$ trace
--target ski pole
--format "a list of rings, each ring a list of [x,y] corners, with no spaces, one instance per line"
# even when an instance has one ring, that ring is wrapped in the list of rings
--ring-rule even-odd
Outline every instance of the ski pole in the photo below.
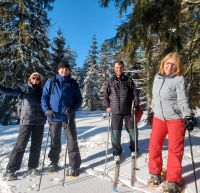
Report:
[[[106,149],[105,154],[106,152],[105,162],[104,175],[105,177],[106,173],[107,163],[108,151],[109,139],[110,125],[111,119],[111,115],[109,112],[108,117],[108,123],[107,136],[107,140]]]
[[[47,138],[46,142],[44,155],[43,159],[42,166],[40,174],[40,178],[38,188],[38,192],[40,190],[40,186],[41,184],[43,171],[44,163],[45,160],[47,147],[50,133],[50,127],[48,130]]]
[[[195,185],[196,193],[198,193],[197,182],[196,174],[195,167],[194,158],[193,154],[192,145],[190,131],[188,131],[189,141],[190,148],[192,161],[193,170],[195,182]]]
[[[66,166],[67,152],[68,152],[67,143],[67,139],[69,127],[70,117],[68,116],[67,128],[65,129],[67,129],[65,134],[66,142],[65,156],[64,159],[64,170],[63,183],[63,187],[65,182]]]

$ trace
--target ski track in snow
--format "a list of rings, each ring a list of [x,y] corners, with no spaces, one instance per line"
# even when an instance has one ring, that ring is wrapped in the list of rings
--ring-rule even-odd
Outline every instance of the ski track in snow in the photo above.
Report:
[[[104,175],[105,150],[107,142],[107,135],[108,119],[102,119],[102,112],[82,112],[84,113],[79,113],[76,120],[80,151],[82,158],[82,169],[89,175],[98,177],[99,179],[112,182],[114,174],[114,164],[111,147],[111,143],[109,142],[107,169],[106,170],[106,175]],[[15,143],[19,126],[15,126],[0,126],[0,143],[1,147],[0,160],[0,170],[1,174],[0,179],[0,193],[19,193],[36,192],[38,188],[39,178],[38,176],[29,176],[22,178],[27,166],[28,154],[30,146],[30,141],[26,150],[21,168],[19,172],[19,180],[8,182],[2,181],[2,174],[7,164],[10,153]],[[119,182],[120,180],[119,187],[128,186],[137,193],[145,192],[150,193],[159,193],[162,191],[148,188],[146,184],[149,177],[147,165],[148,159],[148,145],[150,133],[150,129],[143,120],[139,124],[139,143],[140,153],[138,157],[137,164],[138,171],[137,172],[137,185],[133,188],[130,187],[130,167],[131,161],[128,147],[129,139],[128,135],[124,129],[122,135],[123,158],[123,162],[121,164]],[[186,133],[185,145],[185,149],[183,161],[183,175],[186,182],[186,188],[185,193],[195,193],[194,180],[192,168],[190,149],[188,140],[188,136]],[[200,130],[196,128],[192,133],[192,137],[193,151],[195,162],[197,177],[198,188],[200,188]],[[45,181],[44,178],[48,178],[47,185],[52,186],[56,185],[61,186],[63,179],[63,170],[55,174],[48,175],[44,172],[43,180]],[[45,129],[40,162],[40,166],[42,162],[48,129],[48,125],[46,125]],[[62,136],[62,151],[60,157],[60,166],[63,166],[64,162],[65,139],[63,134]],[[166,167],[167,149],[166,144],[164,144],[163,157],[164,164]],[[46,170],[50,160],[46,157],[44,169]],[[56,191],[59,193],[63,191]]]

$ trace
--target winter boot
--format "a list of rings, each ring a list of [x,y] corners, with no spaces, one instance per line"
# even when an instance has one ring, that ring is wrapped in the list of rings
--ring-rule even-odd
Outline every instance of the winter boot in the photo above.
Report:
[[[56,163],[51,162],[49,165],[48,170],[50,172],[57,172],[59,169],[58,164]]]
[[[151,174],[151,176],[149,180],[149,185],[154,186],[152,187],[156,187],[160,185],[161,183],[161,175],[159,174]]]
[[[183,184],[179,184],[174,182],[168,182],[167,185],[167,190],[163,192],[170,193],[181,193],[181,192],[183,189]]]
[[[68,168],[66,172],[66,176],[79,176],[80,170],[79,168],[74,169],[72,168]]]
[[[11,170],[6,170],[4,174],[3,175],[3,180],[6,181],[10,181],[18,179],[17,178],[16,172],[10,171]]]

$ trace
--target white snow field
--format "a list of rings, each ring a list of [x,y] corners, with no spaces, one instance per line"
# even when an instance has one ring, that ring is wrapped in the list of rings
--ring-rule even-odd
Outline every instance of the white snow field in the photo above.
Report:
[[[56,173],[52,174],[47,174],[47,169],[49,162],[48,156],[46,156],[43,176],[41,186],[39,192],[44,193],[93,193],[112,193],[112,181],[114,173],[114,164],[110,142],[109,141],[108,158],[106,173],[104,173],[105,164],[105,151],[107,143],[108,119],[104,119],[102,115],[106,112],[99,111],[95,112],[89,112],[79,111],[76,117],[78,137],[79,144],[82,160],[82,173],[76,180],[70,180],[66,179],[63,187],[63,169]],[[134,188],[130,186],[130,179],[131,163],[129,147],[129,138],[127,132],[123,128],[122,139],[123,153],[119,179],[118,192],[125,193],[135,192],[136,193],[143,193],[141,192],[154,193],[161,192],[160,188],[156,190],[147,187],[146,185],[149,177],[148,170],[148,147],[151,128],[145,124],[145,113],[142,119],[138,125],[139,129],[139,153],[137,161],[137,170],[136,175],[137,181]],[[4,126],[0,125],[0,193],[34,193],[38,192],[39,176],[29,176],[22,178],[27,168],[27,163],[30,143],[26,150],[21,168],[18,172],[18,179],[14,181],[2,181],[2,175],[5,170],[11,151],[15,143],[19,128],[19,125],[12,125]],[[183,161],[183,176],[185,181],[186,187],[185,193],[195,193],[194,175],[193,173],[190,149],[188,137],[188,133],[186,133],[185,142],[185,149]],[[191,134],[191,138],[193,146],[193,151],[196,170],[198,188],[200,193],[200,129],[196,127]],[[47,139],[48,128],[48,124],[46,124],[40,161],[40,168],[43,160],[44,151]],[[64,133],[62,133],[62,153],[61,153],[59,165],[63,168],[64,160],[65,144]],[[167,150],[167,139],[163,149],[164,166],[166,166]],[[198,111],[196,116],[200,119],[200,111]],[[49,144],[46,151],[49,152]]]

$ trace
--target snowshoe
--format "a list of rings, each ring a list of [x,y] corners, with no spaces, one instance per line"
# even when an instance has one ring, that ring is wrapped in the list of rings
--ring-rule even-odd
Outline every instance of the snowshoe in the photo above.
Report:
[[[116,162],[120,162],[121,157],[119,156],[121,155],[116,155],[115,157],[114,155],[114,159]]]
[[[158,187],[161,183],[161,175],[160,174],[156,175],[157,174],[151,174],[151,176],[149,180],[148,184],[153,187]]]
[[[76,177],[79,176],[80,170],[79,168],[74,169],[72,168],[68,168],[66,172],[66,176],[72,176]]]
[[[35,168],[31,168],[31,170],[29,167],[28,171],[24,176],[24,177],[27,176],[36,176],[40,175],[40,171],[41,172],[39,169]]]
[[[48,171],[51,173],[56,172],[60,169],[59,168],[58,164],[56,164],[52,162],[49,164]]]
[[[163,193],[183,193],[184,191],[184,185],[183,184],[179,184],[174,182],[168,182],[166,186],[167,187],[163,187]]]
[[[18,179],[17,178],[16,172],[14,172],[7,170],[3,175],[3,180],[6,181],[10,181]]]

